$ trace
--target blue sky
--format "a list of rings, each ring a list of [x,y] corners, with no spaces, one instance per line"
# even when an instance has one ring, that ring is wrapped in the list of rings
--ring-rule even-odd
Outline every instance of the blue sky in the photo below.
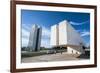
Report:
[[[89,44],[90,42],[90,14],[88,13],[70,12],[60,12],[56,11],[58,12],[54,11],[45,11],[29,10],[21,10],[21,16],[22,32],[22,46],[27,46],[28,44],[29,37],[29,33],[31,29],[32,25],[36,24],[37,25],[41,26],[42,28],[42,35],[41,46],[50,47],[50,34],[51,30],[50,32],[50,27],[55,24],[57,24],[62,21],[64,20],[68,20],[70,23],[76,30],[77,31],[79,32],[81,36],[84,40],[86,44]]]

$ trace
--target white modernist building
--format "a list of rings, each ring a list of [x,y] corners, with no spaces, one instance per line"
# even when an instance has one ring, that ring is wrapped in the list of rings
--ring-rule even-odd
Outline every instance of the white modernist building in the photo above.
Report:
[[[40,48],[41,40],[42,28],[37,26],[38,25],[33,25],[31,31],[30,32],[29,41],[28,45],[29,51],[38,51]]]
[[[72,26],[67,20],[65,20],[61,22],[60,21],[59,25],[55,25],[51,26],[51,46],[54,47],[65,47],[67,49],[67,53],[81,54],[85,53],[83,48],[84,44],[83,40],[80,35]]]

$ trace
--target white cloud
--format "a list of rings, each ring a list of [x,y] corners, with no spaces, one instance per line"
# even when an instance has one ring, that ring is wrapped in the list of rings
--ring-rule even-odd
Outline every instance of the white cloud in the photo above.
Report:
[[[87,30],[77,30],[77,31],[82,37],[90,35],[90,32]]]
[[[88,22],[90,22],[88,21],[90,20],[79,23],[71,21],[70,20],[70,24],[75,25],[82,25]]]
[[[50,47],[50,30],[43,26],[42,29],[42,35],[41,46],[48,47]]]
[[[82,37],[90,35],[90,32],[88,31],[84,31],[80,33],[82,34],[81,35]]]
[[[22,47],[27,47],[28,45],[28,41],[30,41],[26,38],[22,38]]]
[[[50,40],[44,39],[41,41],[41,46],[44,47],[49,48],[50,46]]]
[[[26,30],[22,28],[22,37],[29,37],[29,31]]]
[[[50,37],[50,30],[43,26],[42,29],[42,36],[45,37],[43,36]]]
[[[22,27],[22,46],[27,46],[28,44],[29,37],[29,33],[31,33],[25,28],[29,28],[26,26],[25,25],[23,29]]]
[[[28,31],[30,31],[30,26],[31,28],[30,24],[22,24],[22,28]]]

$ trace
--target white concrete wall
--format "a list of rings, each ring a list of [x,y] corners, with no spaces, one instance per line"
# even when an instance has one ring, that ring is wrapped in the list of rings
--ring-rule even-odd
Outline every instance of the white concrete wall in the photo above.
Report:
[[[67,25],[67,44],[70,44],[70,45],[77,45],[77,46],[81,44],[81,45],[83,44],[84,45],[84,42],[81,36],[80,35],[73,27],[69,22],[65,21]],[[82,43],[82,44],[81,43]]]
[[[72,26],[67,20],[65,20],[59,23],[59,45],[65,45],[63,44],[74,45],[80,45],[80,43],[83,43],[84,45],[84,43],[80,35]]]
[[[67,43],[67,26],[65,21],[61,22],[59,24],[59,45],[66,45]]]
[[[73,45],[72,46],[68,46],[68,53],[72,53],[72,50],[74,54],[75,53],[77,52],[79,54],[84,53],[83,48],[82,50],[82,46],[84,43],[80,35],[72,26],[67,20],[63,20],[65,21],[60,22],[57,28],[57,25],[52,26],[51,29],[51,45],[53,46],[57,46],[58,44],[57,42],[59,41],[59,45],[67,45],[65,46],[69,45]],[[81,46],[79,47],[71,47],[73,46]]]
[[[76,46],[68,46],[67,49],[67,53],[72,54],[84,54],[85,53],[81,46],[80,47]]]
[[[55,46],[59,45],[58,44],[58,26],[57,25],[53,25],[52,27],[51,25],[51,38],[50,43],[52,47]]]
[[[72,26],[67,20],[65,20],[59,23],[59,45],[72,45],[72,46],[68,46],[68,53],[72,53],[73,50],[73,53],[78,53],[78,54],[84,53],[84,50],[82,49],[82,44],[84,44],[83,40],[82,40],[81,36],[79,34]],[[80,46],[80,47],[77,47],[77,46]],[[73,46],[74,46],[74,47]]]
[[[51,26],[51,45],[54,46],[59,45],[57,44],[62,45],[77,45],[77,46],[81,44],[79,43],[83,43],[84,45],[84,43],[80,35],[71,25],[72,24],[68,24],[70,23],[66,20],[65,20],[61,22],[60,22],[58,26],[56,25]],[[59,29],[59,30],[58,31],[58,29]]]

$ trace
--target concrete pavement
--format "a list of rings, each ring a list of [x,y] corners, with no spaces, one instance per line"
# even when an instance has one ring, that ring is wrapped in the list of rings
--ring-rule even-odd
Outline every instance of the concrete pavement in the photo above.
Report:
[[[21,62],[23,63],[27,63],[38,62],[45,62],[58,61],[62,61],[75,60],[80,60],[80,58],[76,58],[80,55],[78,54],[67,54],[66,52],[64,53],[60,54],[62,53],[51,54],[43,55],[39,56],[31,57],[22,58]]]

